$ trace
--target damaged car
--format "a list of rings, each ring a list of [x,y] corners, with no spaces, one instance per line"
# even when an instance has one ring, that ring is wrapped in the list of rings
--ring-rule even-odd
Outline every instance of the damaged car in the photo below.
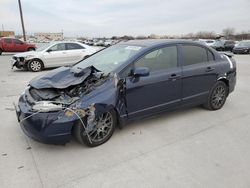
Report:
[[[31,80],[20,98],[18,103],[15,107],[18,120],[24,133],[35,140],[45,143],[64,144],[70,141],[72,134],[80,143],[84,143],[90,146],[97,146],[106,142],[112,135],[116,126],[123,127],[126,123],[156,114],[161,112],[189,106],[201,105],[210,110],[217,110],[222,108],[229,94],[234,90],[236,82],[236,64],[232,56],[220,54],[210,47],[196,42],[181,40],[135,40],[120,43],[105,49],[80,62],[72,67],[61,67]]]
[[[22,53],[20,53],[13,55],[11,59],[11,63],[12,69],[15,67],[18,69],[23,69],[35,72],[39,72],[45,68],[57,67],[62,66],[67,66],[72,65],[80,61],[98,51],[97,49],[81,43],[77,42],[72,42],[63,41],[59,42],[54,42],[46,44],[42,46],[35,51],[31,51]]]

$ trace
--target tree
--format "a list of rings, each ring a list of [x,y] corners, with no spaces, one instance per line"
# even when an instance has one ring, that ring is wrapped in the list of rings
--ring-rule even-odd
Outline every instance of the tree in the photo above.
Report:
[[[235,32],[235,28],[232,28],[228,27],[230,28],[226,28],[222,30],[222,32],[223,36],[227,39],[229,39],[233,36]]]

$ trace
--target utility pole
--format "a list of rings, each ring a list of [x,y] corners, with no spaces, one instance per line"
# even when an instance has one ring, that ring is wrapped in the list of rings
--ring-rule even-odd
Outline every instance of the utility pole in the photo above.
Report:
[[[22,27],[22,29],[24,41],[26,41],[26,37],[24,24],[22,11],[21,2],[22,1],[18,0],[19,6],[20,15]]]
[[[2,23],[2,31],[4,31],[4,25]]]

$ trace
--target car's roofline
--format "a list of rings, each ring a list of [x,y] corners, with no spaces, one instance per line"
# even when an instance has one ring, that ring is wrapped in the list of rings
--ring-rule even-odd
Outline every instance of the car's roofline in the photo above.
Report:
[[[200,41],[189,40],[187,39],[146,39],[142,40],[131,40],[118,43],[118,44],[123,45],[130,45],[141,46],[147,48],[157,47],[158,46],[172,44],[184,43],[189,44],[202,44],[198,42]]]

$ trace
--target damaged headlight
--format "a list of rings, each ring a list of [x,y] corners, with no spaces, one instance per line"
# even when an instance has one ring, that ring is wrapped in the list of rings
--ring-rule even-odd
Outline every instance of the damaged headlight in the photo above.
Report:
[[[63,110],[63,108],[62,104],[55,104],[50,101],[38,101],[40,102],[36,102],[32,107],[32,108],[34,111],[47,112],[58,111]]]

